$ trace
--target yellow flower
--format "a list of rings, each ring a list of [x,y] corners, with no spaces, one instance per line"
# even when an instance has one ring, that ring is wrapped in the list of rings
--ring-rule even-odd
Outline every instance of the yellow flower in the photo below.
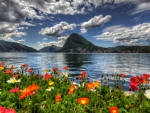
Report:
[[[45,74],[46,73],[48,72],[48,69],[45,69],[43,70]]]
[[[54,89],[54,87],[47,87],[49,88],[45,90],[47,91],[50,91]]]
[[[9,78],[11,79],[6,81],[9,83],[12,83],[21,82],[21,79],[16,80],[15,78]]]
[[[4,67],[0,67],[0,70],[4,70]]]
[[[95,87],[99,87],[100,86],[100,82],[96,81],[97,82],[91,82],[93,83]]]
[[[51,81],[50,80],[49,85],[53,85],[54,83],[55,82]]]

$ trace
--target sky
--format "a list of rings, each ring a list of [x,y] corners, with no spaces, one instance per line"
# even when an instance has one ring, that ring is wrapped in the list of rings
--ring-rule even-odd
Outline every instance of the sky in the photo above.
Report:
[[[70,34],[75,33],[79,34],[94,44],[98,46],[105,47],[113,47],[121,45],[129,46],[132,45],[136,45],[145,46],[149,45],[150,37],[150,0],[0,0],[0,40],[2,40],[20,43],[34,48],[38,50],[42,48],[47,46],[54,45],[61,47],[63,46],[66,40]]]

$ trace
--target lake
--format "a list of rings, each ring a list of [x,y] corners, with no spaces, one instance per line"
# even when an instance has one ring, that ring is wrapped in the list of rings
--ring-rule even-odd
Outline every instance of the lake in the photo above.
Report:
[[[126,81],[125,86],[125,90],[129,90],[128,89],[129,82],[131,77],[137,75],[141,75],[144,73],[149,73],[150,75],[150,54],[144,53],[94,53],[82,53],[78,54],[70,53],[0,53],[0,61],[4,63],[6,65],[14,65],[14,67],[20,68],[20,66],[24,63],[28,63],[29,67],[33,67],[36,74],[38,71],[42,74],[44,74],[43,71],[44,68],[50,69],[54,67],[58,67],[60,71],[63,71],[63,68],[66,64],[69,68],[69,72],[72,76],[69,78],[74,78],[78,75],[80,75],[82,71],[86,71],[88,76],[89,74],[91,78],[90,80],[101,80],[101,76],[105,74],[106,75],[108,75],[111,79],[111,74],[119,73],[123,73],[127,75],[125,79]],[[110,85],[111,85],[113,81],[110,81]]]

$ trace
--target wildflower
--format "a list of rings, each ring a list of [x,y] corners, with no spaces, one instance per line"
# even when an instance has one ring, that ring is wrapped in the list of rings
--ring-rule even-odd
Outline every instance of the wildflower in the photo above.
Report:
[[[145,90],[144,96],[145,95],[149,100],[150,98],[150,90]]]
[[[99,87],[100,86],[100,82],[96,81],[97,82],[92,82],[92,85],[93,83],[95,87]]]
[[[16,80],[15,78],[10,78],[10,80],[7,80],[7,83],[12,83],[21,82],[21,79]]]
[[[5,68],[0,66],[0,71],[5,70],[3,69]]]
[[[126,75],[124,74],[120,74],[120,76],[124,78]]]
[[[21,91],[21,96],[19,97],[20,99],[21,100],[28,97],[28,96],[32,96],[36,93],[30,88],[26,88],[22,90]]]
[[[29,68],[28,71],[30,73],[32,73],[33,69],[34,68]]]
[[[86,86],[88,90],[91,90],[95,88],[95,85],[92,83],[88,82],[87,84],[86,82]]]
[[[47,87],[49,88],[45,90],[47,91],[50,91],[54,89],[54,87]]]
[[[12,77],[15,78],[16,78],[20,75],[18,74],[17,74]]]
[[[5,113],[18,113],[12,108],[8,108],[10,109],[6,109]]]
[[[6,112],[6,108],[1,106],[0,107],[0,113],[6,113],[5,110]]]
[[[4,73],[10,74],[14,74],[14,71],[7,69]]]
[[[20,67],[22,68],[25,69],[23,68],[28,68],[28,64],[24,64]]]
[[[13,64],[12,66],[11,64],[9,67],[10,70],[14,68]]]
[[[78,103],[84,105],[89,103],[89,99],[85,97],[81,97],[83,98],[78,98]]]
[[[118,108],[114,106],[110,108],[110,113],[119,113]]]
[[[39,90],[40,87],[38,85],[34,84],[33,84],[29,86],[28,85],[28,89],[35,91],[35,90]]]
[[[3,67],[4,66],[2,62],[0,62],[0,67]]]
[[[143,80],[142,83],[148,83],[148,79],[150,76],[150,74],[144,74],[141,76]]]
[[[137,85],[137,86],[141,84],[143,80],[141,76],[134,76],[130,78],[130,82],[135,85]]]
[[[135,91],[133,90],[138,90],[138,86],[132,83],[130,83],[129,88],[129,89]]]
[[[78,76],[75,78],[82,79],[85,77],[81,75],[82,76]]]
[[[67,78],[68,78],[68,73],[63,73],[64,77]]]
[[[52,76],[52,75],[46,73],[44,76],[44,80],[46,80],[53,77]]]
[[[10,93],[14,93],[19,91],[19,88],[17,87],[9,91]]]
[[[141,75],[144,76],[148,78],[150,77],[150,74],[143,73],[145,74]]]
[[[53,68],[54,73],[55,72],[58,71],[58,68]]]
[[[45,74],[46,73],[48,72],[48,69],[45,69],[43,70]]]
[[[63,70],[64,68],[64,70],[68,70],[68,66],[64,66]]]
[[[61,101],[62,99],[60,94],[57,94],[56,97],[56,103]]]
[[[84,71],[80,74],[84,77],[86,75],[86,71]]]
[[[73,93],[75,89],[75,85],[73,84],[72,84],[69,90],[68,94],[73,94]]]
[[[53,85],[54,83],[55,82],[51,81],[50,80],[49,85]]]

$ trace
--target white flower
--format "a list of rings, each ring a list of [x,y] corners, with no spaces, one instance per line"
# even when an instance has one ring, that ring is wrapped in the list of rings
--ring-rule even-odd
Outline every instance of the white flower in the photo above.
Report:
[[[146,97],[150,99],[150,90],[146,90],[144,94]]]
[[[7,80],[7,83],[12,83],[21,82],[21,79],[16,80],[15,78],[10,78],[10,80]]]
[[[49,88],[45,90],[47,91],[50,91],[54,89],[54,87],[47,87]]]
[[[67,78],[68,78],[68,73],[65,73],[63,72],[64,77]]]

